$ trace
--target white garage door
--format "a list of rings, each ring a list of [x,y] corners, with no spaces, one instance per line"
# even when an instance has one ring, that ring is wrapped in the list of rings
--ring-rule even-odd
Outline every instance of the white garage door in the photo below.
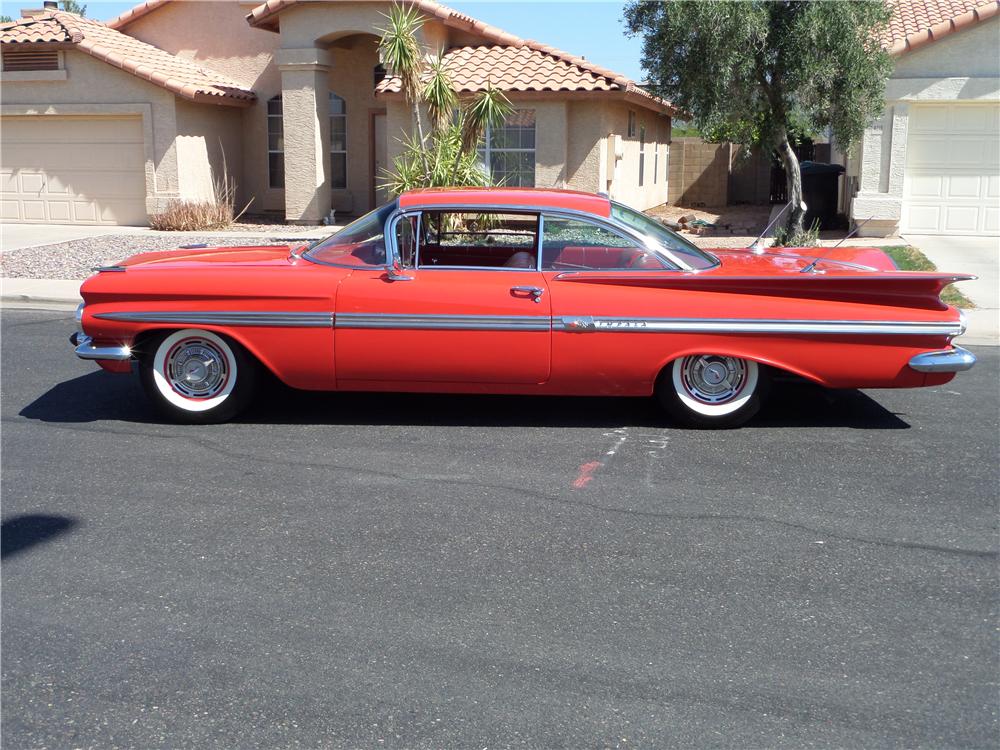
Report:
[[[142,225],[148,221],[145,206],[146,184],[141,118],[26,116],[0,118],[0,181],[3,221],[24,223],[65,223]]]
[[[907,140],[902,230],[911,233],[970,235],[1000,234],[1000,105],[994,104],[913,105],[910,110]]]

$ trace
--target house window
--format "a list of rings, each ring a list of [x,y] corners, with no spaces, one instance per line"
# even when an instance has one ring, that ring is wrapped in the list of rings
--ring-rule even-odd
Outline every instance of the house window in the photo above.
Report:
[[[627,138],[635,138],[636,134],[636,115],[635,111],[628,110]]]
[[[501,128],[488,128],[482,145],[479,151],[483,163],[496,183],[509,187],[535,187],[535,110],[518,110],[509,116]]]
[[[645,142],[645,126],[641,126],[639,129],[639,166],[638,185],[641,187],[644,183]]]
[[[2,55],[2,72],[52,71],[60,70],[60,55],[58,50],[19,50],[17,51],[4,51]]]
[[[377,87],[381,81],[385,79],[387,72],[384,66],[380,63],[374,67],[373,72],[373,86]]]
[[[281,96],[278,95],[269,100],[267,104],[269,186],[276,189],[284,188],[285,183],[282,102]]]
[[[346,104],[343,98],[332,92],[329,95],[330,139],[331,169],[331,189],[346,189],[347,182]]]

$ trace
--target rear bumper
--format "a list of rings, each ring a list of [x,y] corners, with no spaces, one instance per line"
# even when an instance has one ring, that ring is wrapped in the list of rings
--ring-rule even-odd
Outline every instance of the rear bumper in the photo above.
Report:
[[[969,370],[976,362],[976,356],[962,347],[955,346],[949,349],[927,352],[916,355],[909,362],[909,367],[919,372],[932,373],[951,373]]]
[[[99,360],[126,361],[132,359],[132,353],[129,346],[102,347],[94,346],[92,338],[80,332],[70,335],[70,341],[75,347],[75,354],[80,358],[86,360]]]

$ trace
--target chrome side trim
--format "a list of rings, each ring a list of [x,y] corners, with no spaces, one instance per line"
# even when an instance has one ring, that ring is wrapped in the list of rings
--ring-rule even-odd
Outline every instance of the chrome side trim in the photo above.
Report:
[[[371,313],[340,313],[336,315],[335,328],[358,329],[411,329],[456,330],[525,331],[547,331],[551,329],[552,319],[548,316],[500,316],[486,315],[478,316],[456,315],[418,315]]]
[[[106,266],[102,266],[92,267],[92,271],[100,273],[103,272],[124,272],[128,269],[124,266],[120,265],[110,265]]]
[[[934,335],[953,336],[959,334],[961,327],[959,323],[949,322],[848,321],[739,319],[651,318],[631,318],[576,316],[565,316],[553,320],[553,330],[569,332],[596,332],[607,331],[645,333],[673,332],[678,333],[739,333],[860,335]]]
[[[78,334],[76,338],[77,344],[75,348],[75,354],[80,358],[86,360],[107,360],[124,361],[129,360],[133,357],[129,346],[106,347],[95,347],[92,343],[92,338],[83,334]]]
[[[82,323],[83,312],[86,304],[87,303],[81,302],[77,307],[74,315],[75,321],[78,325]]]
[[[950,349],[927,352],[916,355],[909,362],[909,366],[916,371],[930,373],[953,372],[959,372],[971,369],[977,361],[975,355],[961,347],[955,346]]]
[[[333,314],[327,313],[251,311],[140,311],[130,312],[97,313],[94,317],[109,320],[128,322],[189,324],[198,325],[249,326],[268,327],[309,327],[330,328],[333,324]]]

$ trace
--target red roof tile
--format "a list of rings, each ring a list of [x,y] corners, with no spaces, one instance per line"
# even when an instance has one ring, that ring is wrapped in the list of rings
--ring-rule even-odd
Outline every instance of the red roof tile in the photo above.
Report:
[[[124,12],[118,16],[105,22],[106,25],[110,28],[118,30],[135,20],[141,17],[172,0],[147,0]]]
[[[54,11],[45,15],[32,18],[24,18],[11,23],[0,24],[0,44],[7,49],[20,44],[51,44],[69,46],[173,92],[187,99],[240,106],[248,104],[257,98],[253,91],[193,61],[182,58],[112,29],[100,22],[61,11]]]
[[[621,88],[614,82],[562,59],[527,47],[501,46],[456,47],[444,55],[445,66],[454,87],[459,93],[484,91],[488,85],[507,91],[613,91]],[[394,77],[383,80],[377,88],[378,92],[400,92],[400,79]]]
[[[453,83],[461,90],[476,91],[474,82],[486,75],[498,89],[513,91],[618,91],[635,97],[636,101],[658,111],[674,112],[671,104],[654,96],[623,75],[591,63],[585,59],[532,40],[523,39],[430,0],[409,0],[411,4],[425,14],[443,21],[445,25],[478,35],[490,44],[482,46],[458,48],[448,51],[446,56],[451,58]],[[276,29],[279,12],[303,0],[268,0],[247,14],[248,23],[256,27]],[[526,61],[530,68],[522,70],[516,67],[520,61]],[[470,88],[462,88],[461,81],[466,81]]]
[[[888,31],[883,40],[890,53],[896,55],[913,50],[968,26],[995,16],[1000,10],[1000,0],[921,0],[890,0],[893,10]]]

